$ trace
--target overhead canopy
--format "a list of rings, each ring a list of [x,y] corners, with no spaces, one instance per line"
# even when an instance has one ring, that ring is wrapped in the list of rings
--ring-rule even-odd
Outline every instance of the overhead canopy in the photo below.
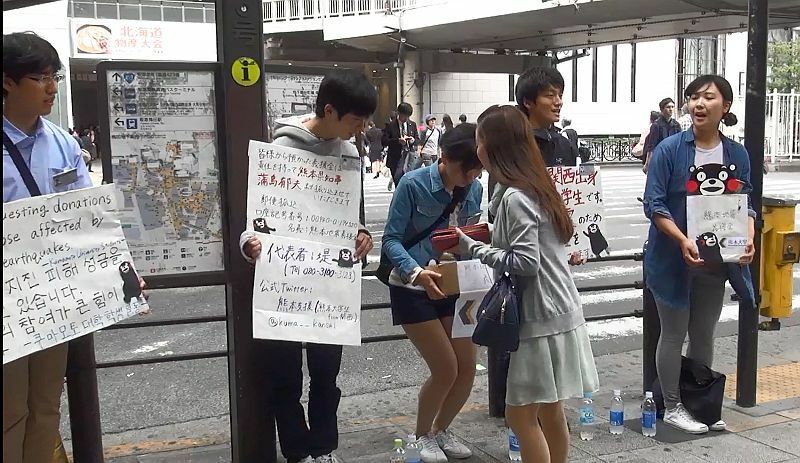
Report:
[[[359,17],[339,18],[325,22],[323,28],[325,40],[333,40],[361,49],[378,52],[396,52],[401,31],[410,46],[427,50],[456,49],[556,50],[576,49],[609,44],[715,34],[746,30],[748,0],[540,0],[493,2],[490,9],[485,0],[462,0],[457,9],[452,2],[433,4],[382,17],[377,29],[374,15],[372,27],[358,27]],[[800,0],[770,0],[770,20],[772,28],[794,27],[800,25]]]
[[[59,0],[2,0],[3,10],[4,11],[22,8],[41,4],[50,3],[54,2]]]

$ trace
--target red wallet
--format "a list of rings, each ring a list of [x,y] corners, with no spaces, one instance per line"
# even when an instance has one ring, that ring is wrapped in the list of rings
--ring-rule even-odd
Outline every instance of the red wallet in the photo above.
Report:
[[[456,246],[459,244],[459,238],[454,226],[449,228],[434,231],[431,236],[432,246],[439,252],[443,252]],[[458,227],[461,231],[474,240],[489,244],[490,242],[490,233],[488,224],[484,223],[472,225],[462,227]]]

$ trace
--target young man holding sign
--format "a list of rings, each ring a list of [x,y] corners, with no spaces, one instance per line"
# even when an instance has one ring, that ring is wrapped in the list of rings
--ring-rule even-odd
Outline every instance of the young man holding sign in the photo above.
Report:
[[[57,93],[57,85],[65,76],[58,73],[62,67],[58,54],[51,44],[32,33],[16,33],[3,36],[3,115],[3,203],[30,197],[90,187],[92,183],[85,164],[82,160],[80,147],[73,137],[43,117],[51,112]],[[9,362],[3,366],[3,461],[9,463],[35,463],[52,461],[59,438],[59,408],[66,367],[68,345],[63,343]]]
[[[274,406],[281,450],[289,463],[332,462],[338,461],[332,453],[338,446],[337,410],[341,393],[336,383],[342,356],[342,345],[306,343],[307,364],[311,380],[309,397],[308,424],[300,401],[303,391],[302,344],[296,341],[258,341],[266,368],[270,373],[274,389],[269,393]],[[377,106],[377,92],[364,75],[350,71],[339,71],[326,76],[321,83],[317,97],[314,117],[304,121],[293,119],[277,123],[273,144],[309,151],[321,156],[339,157],[343,155],[358,157],[355,147],[345,141],[361,130]],[[243,254],[249,262],[254,262],[262,252],[262,243],[250,230],[243,232],[240,241]],[[356,237],[354,260],[362,259],[373,247],[372,237],[362,225]]]
[[[89,188],[92,184],[77,141],[68,133],[42,117],[51,112],[57,93],[57,83],[65,78],[58,72],[62,66],[59,56],[50,43],[32,33],[16,33],[3,36],[3,115],[3,167],[4,237],[4,257],[10,252],[9,265],[4,258],[4,273],[19,269],[12,249],[29,237],[21,235],[10,203],[35,197]],[[22,326],[24,311],[5,299],[11,292],[20,293],[23,288],[13,285],[13,277],[4,296],[4,318],[18,317],[19,326],[11,321],[4,329],[3,403],[3,461],[10,463],[35,463],[52,461],[53,451],[59,443],[59,407],[67,360],[68,345],[62,340],[58,343],[39,341],[39,350],[28,349],[20,357],[19,350],[37,342],[24,344],[16,337],[13,330],[25,328],[25,335],[41,334],[35,329],[48,321],[45,316],[39,317],[37,326],[30,316]],[[72,227],[65,219],[61,228],[51,227],[49,231]],[[7,218],[5,212],[7,207],[12,210]],[[5,335],[11,336],[7,347]],[[61,317],[68,311],[62,308]],[[62,247],[53,252],[62,252]]]
[[[550,67],[533,67],[524,72],[519,78],[515,87],[515,95],[518,107],[527,117],[534,129],[534,138],[547,167],[565,166],[569,167],[578,165],[577,160],[579,156],[577,145],[561,134],[555,125],[561,118],[561,110],[563,106],[563,92],[565,84],[563,77],[557,69]],[[578,251],[570,255],[570,265],[580,265],[585,262]],[[490,196],[493,195],[493,186],[490,186]]]

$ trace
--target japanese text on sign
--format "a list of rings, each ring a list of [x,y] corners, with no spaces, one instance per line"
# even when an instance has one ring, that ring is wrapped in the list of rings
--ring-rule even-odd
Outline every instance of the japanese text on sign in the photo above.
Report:
[[[748,240],[748,209],[747,194],[724,194],[711,196],[697,195],[687,197],[687,236],[695,242],[701,259],[708,263],[737,262],[744,253]]]
[[[604,213],[600,169],[595,166],[567,167],[560,166],[547,168],[549,173],[575,225],[575,233],[567,245],[568,252],[579,252],[583,258],[598,257],[603,253],[610,253],[608,242],[603,233],[605,227],[603,223]]]
[[[358,207],[360,199],[360,181],[359,160],[347,157],[321,156],[305,151],[251,140],[249,151],[250,165],[248,183],[248,228],[256,231],[287,237],[294,237],[347,247],[353,245],[358,229]]]
[[[30,198],[3,204],[3,364],[113,324],[147,309],[120,224],[115,215],[115,194],[113,184],[99,187],[53,195]]]
[[[257,338],[346,345],[360,345],[361,263],[353,258],[354,251],[349,248],[263,234],[258,234],[263,250],[256,263],[253,304],[253,336]]]

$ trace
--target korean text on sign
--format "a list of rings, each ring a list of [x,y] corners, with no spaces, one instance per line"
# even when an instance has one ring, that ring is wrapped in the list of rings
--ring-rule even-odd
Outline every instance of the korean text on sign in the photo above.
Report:
[[[94,188],[15,201],[3,204],[3,364],[113,324],[147,309],[120,224],[115,215],[116,203],[113,184]]]

